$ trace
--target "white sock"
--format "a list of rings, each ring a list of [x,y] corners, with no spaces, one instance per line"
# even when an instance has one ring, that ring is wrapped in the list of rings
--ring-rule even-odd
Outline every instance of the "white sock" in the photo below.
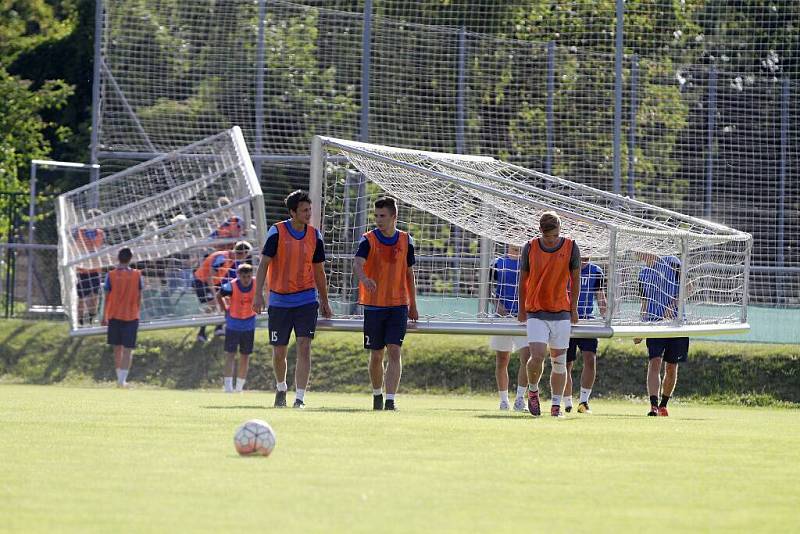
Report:
[[[382,395],[382,389],[380,388],[376,388],[378,389],[373,388],[373,395],[375,396]]]
[[[501,390],[499,391],[498,391],[501,402],[505,402],[507,404],[509,401],[508,390]]]
[[[582,387],[580,391],[580,402],[584,403],[582,402],[588,403],[591,393],[592,389],[590,388],[584,388]]]
[[[277,383],[277,391],[287,392],[288,388],[287,382],[284,381],[284,382]]]
[[[298,400],[303,401],[304,399],[305,389],[297,388],[296,391],[295,399]]]
[[[570,396],[566,396],[565,394],[564,399],[565,407],[567,407],[571,408],[573,405],[573,400],[571,394]]]
[[[516,397],[519,398],[524,398],[527,390],[527,386],[517,386]]]
[[[560,406],[562,397],[561,395],[552,395],[552,399],[551,404],[554,406]]]
[[[121,383],[120,378],[121,369],[120,368],[116,368],[115,370],[118,382]]]
[[[127,376],[129,371],[126,369],[120,369],[119,372],[118,376],[118,380],[120,384],[124,384],[126,382]]]
[[[225,376],[224,378],[223,376],[224,387],[224,391],[227,392],[232,392],[233,390],[233,379],[234,378]]]
[[[237,377],[236,379],[236,383],[235,388],[236,392],[242,392],[246,381],[246,379],[241,378]]]
[[[395,398],[395,394],[391,394],[387,393],[386,395],[386,399],[389,400],[394,400]]]
[[[539,387],[538,384],[529,384],[527,389],[529,390],[527,391],[537,392],[539,391]]]

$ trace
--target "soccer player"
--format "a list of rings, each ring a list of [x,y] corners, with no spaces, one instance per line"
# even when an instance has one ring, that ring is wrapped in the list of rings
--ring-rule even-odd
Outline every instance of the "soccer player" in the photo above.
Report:
[[[518,383],[513,410],[521,412],[526,410],[525,395],[528,384],[526,367],[530,354],[526,336],[491,336],[489,340],[489,347],[496,352],[496,378],[500,400],[499,410],[509,410],[508,388],[509,384],[508,367],[511,353],[518,351],[520,363],[517,379]],[[500,317],[517,317],[519,309],[518,286],[520,254],[520,246],[509,244],[506,254],[496,259],[491,267],[491,277],[494,282],[493,294],[496,314]]]
[[[563,417],[560,405],[566,382],[566,351],[569,345],[571,325],[578,322],[578,298],[580,283],[580,254],[577,244],[571,239],[560,236],[561,223],[557,213],[548,210],[539,218],[541,237],[532,239],[523,247],[518,293],[525,303],[519,307],[518,318],[520,322],[527,322],[527,333],[531,356],[527,364],[528,384],[528,409],[533,416],[538,417],[541,413],[538,385],[543,371],[543,363],[549,349],[552,365],[550,379],[552,395],[551,417]],[[570,292],[569,287],[577,289]]]
[[[136,345],[136,341],[142,300],[143,279],[140,271],[129,267],[133,252],[128,248],[122,248],[118,254],[118,265],[112,270],[107,273],[104,286],[106,294],[102,324],[107,327],[107,343],[113,346],[118,387],[128,388],[127,378],[132,362],[132,352]]]
[[[238,266],[236,271],[237,277],[233,280],[222,284],[216,296],[218,303],[226,318],[226,328],[225,345],[226,359],[223,374],[224,391],[231,394],[234,390],[233,377],[237,348],[240,356],[235,387],[235,392],[242,392],[246,380],[249,364],[249,358],[253,351],[256,322],[256,314],[253,308],[254,295],[253,276],[253,270],[250,264],[245,263]]]
[[[291,218],[274,225],[269,229],[256,276],[256,291],[253,307],[257,314],[263,309],[265,282],[269,292],[268,321],[270,343],[273,347],[273,366],[276,382],[275,407],[286,407],[286,384],[288,343],[293,329],[295,333],[297,350],[295,377],[296,394],[293,407],[300,409],[305,407],[304,398],[309,379],[311,360],[311,342],[314,337],[319,308],[324,318],[333,317],[328,299],[327,282],[324,270],[325,253],[322,234],[310,224],[312,212],[311,200],[305,191],[297,190],[287,196],[284,202]]]
[[[223,282],[232,277],[231,270],[235,271],[240,262],[244,262],[249,259],[252,247],[247,241],[238,241],[231,250],[227,250],[214,252],[205,257],[199,268],[195,271],[193,283],[197,297],[201,305],[207,306],[215,300],[216,293]],[[197,340],[203,344],[207,339],[205,324],[198,330]],[[215,328],[215,336],[224,335],[224,330],[221,324]]]
[[[79,325],[92,324],[98,309],[101,281],[101,269],[93,268],[77,268],[78,282],[76,287],[78,299],[78,319]],[[101,228],[83,228],[76,231],[75,235],[77,247],[84,253],[93,253],[103,246],[105,234]],[[90,209],[87,213],[88,218],[95,218],[101,216],[102,212],[96,209]]]
[[[567,378],[564,395],[565,407],[566,412],[572,412],[572,395],[573,383],[571,374],[579,349],[583,359],[583,368],[581,374],[581,383],[578,412],[590,414],[589,400],[596,375],[596,355],[598,343],[597,338],[571,338],[567,353]],[[579,319],[593,319],[594,305],[594,299],[596,295],[600,314],[605,317],[607,306],[605,291],[606,284],[604,273],[600,267],[590,262],[588,258],[581,258],[580,287],[578,310]]]
[[[396,410],[395,402],[402,371],[401,348],[406,331],[408,319],[415,321],[419,318],[416,303],[416,289],[413,268],[415,261],[413,239],[405,232],[397,229],[397,208],[395,198],[381,197],[374,202],[374,212],[376,228],[362,236],[353,263],[354,272],[359,281],[359,303],[364,306],[364,348],[370,350],[369,372],[373,391],[373,410]],[[385,351],[388,355],[385,377],[383,364]],[[386,394],[385,405],[383,401],[383,389],[384,385]]]
[[[642,321],[649,322],[672,320],[677,316],[681,265],[679,258],[672,256],[661,257],[647,252],[639,252],[638,256],[645,264],[638,276]],[[688,361],[689,337],[676,338],[647,338],[646,342],[649,358],[647,377],[647,388],[651,406],[648,416],[668,416],[667,404],[674,391],[677,381],[678,363]],[[661,380],[661,362],[665,362],[665,373]],[[634,343],[640,343],[642,338],[635,338]],[[659,402],[659,385],[661,397]]]
[[[236,239],[246,236],[246,230],[244,220],[228,208],[225,212],[225,221],[210,235],[210,239]],[[230,205],[232,201],[227,197],[223,196],[218,198],[217,203],[219,208],[223,208]],[[218,250],[226,250],[229,245],[224,244],[214,247]]]

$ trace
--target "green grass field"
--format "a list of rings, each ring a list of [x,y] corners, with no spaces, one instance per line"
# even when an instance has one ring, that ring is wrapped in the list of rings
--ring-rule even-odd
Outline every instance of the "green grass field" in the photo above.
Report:
[[[797,531],[800,525],[800,410],[674,404],[669,418],[648,418],[642,401],[595,401],[593,416],[572,414],[562,421],[497,411],[494,397],[409,395],[399,397],[400,412],[371,412],[369,395],[309,393],[306,411],[266,409],[273,395],[253,392],[233,396],[214,391],[1,385],[0,394],[0,531],[105,531],[177,531],[345,532],[610,531]],[[277,432],[278,445],[270,458],[239,458],[231,440],[237,425],[250,417],[267,419]]]

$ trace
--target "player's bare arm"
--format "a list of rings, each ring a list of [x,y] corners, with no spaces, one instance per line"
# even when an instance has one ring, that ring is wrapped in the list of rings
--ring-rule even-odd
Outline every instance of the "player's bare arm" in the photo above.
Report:
[[[417,321],[419,317],[416,302],[416,292],[415,275],[413,269],[409,268],[406,274],[406,284],[409,301],[409,305],[408,318],[413,321]]]
[[[259,264],[256,276],[255,292],[253,304],[253,311],[260,313],[263,311],[265,303],[265,291],[268,291],[268,287],[266,287],[266,279],[267,269],[272,259],[271,257],[263,256],[262,254]]]
[[[329,319],[333,316],[332,310],[329,303],[327,285],[327,279],[324,270],[324,263],[313,263],[315,285],[319,293],[319,297],[322,316]]]
[[[358,281],[364,285],[368,292],[372,293],[376,290],[377,286],[375,281],[367,276],[364,267],[367,259],[360,257],[354,257],[353,269]]]

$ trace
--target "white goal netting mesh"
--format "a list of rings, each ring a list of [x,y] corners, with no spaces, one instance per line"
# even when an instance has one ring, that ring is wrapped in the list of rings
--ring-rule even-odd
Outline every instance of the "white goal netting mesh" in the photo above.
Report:
[[[492,295],[496,294],[491,269],[494,259],[503,255],[509,245],[521,245],[538,234],[538,219],[545,210],[556,210],[562,218],[562,233],[576,240],[583,254],[606,272],[609,315],[588,322],[610,326],[652,327],[653,323],[643,316],[643,299],[663,300],[658,295],[649,296],[642,289],[642,272],[650,259],[674,257],[681,261],[673,282],[675,311],[658,324],[685,327],[706,325],[738,327],[746,322],[746,278],[752,237],[732,229],[489,158],[416,151],[322,137],[321,220],[330,260],[330,291],[339,313],[356,318],[361,313],[357,304],[357,284],[352,273],[352,259],[361,235],[372,228],[372,202],[385,193],[400,200],[399,227],[410,232],[415,241],[419,310],[424,321],[509,321],[493,317]]]
[[[142,321],[144,325],[168,322],[202,322],[209,313],[218,313],[210,306],[203,306],[195,296],[194,273],[206,256],[216,251],[229,250],[240,240],[250,240],[256,253],[266,234],[263,199],[241,131],[236,127],[160,157],[147,161],[59,196],[57,211],[59,234],[59,267],[64,307],[74,330],[98,327],[89,321],[89,315],[96,315],[99,303],[91,301],[94,295],[102,296],[102,288],[98,288],[108,269],[117,264],[117,252],[125,246],[133,250],[133,266],[142,270],[145,278]]]

